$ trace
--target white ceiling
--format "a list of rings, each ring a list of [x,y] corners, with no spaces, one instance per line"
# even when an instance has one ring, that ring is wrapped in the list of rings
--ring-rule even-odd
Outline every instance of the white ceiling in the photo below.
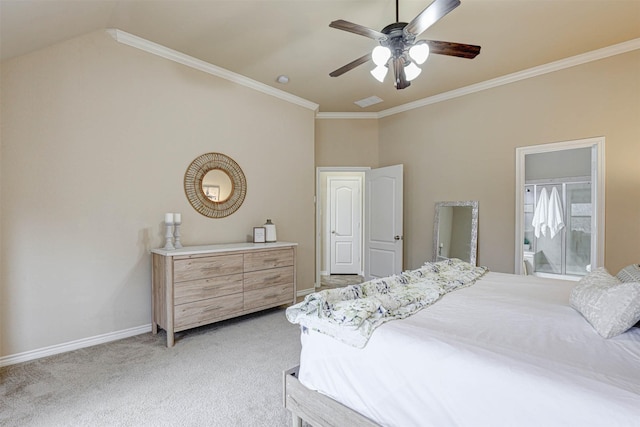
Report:
[[[46,0],[0,0],[0,52],[2,60],[24,54],[99,29],[116,28],[301,97],[320,105],[319,112],[376,112],[484,81],[623,42],[640,38],[640,0],[463,0],[461,5],[424,32],[419,38],[482,45],[480,56],[472,60],[433,54],[422,67],[424,72],[406,89],[396,90],[389,75],[384,83],[379,83],[368,73],[373,67],[371,61],[336,78],[328,77],[330,72],[370,51],[377,44],[374,40],[328,27],[331,20],[342,19],[378,30],[395,21],[395,0],[221,0],[123,1],[79,0],[71,1]],[[431,0],[400,0],[400,21],[408,22],[429,4]],[[372,96],[379,96],[384,102],[363,109],[353,102]],[[281,74],[289,75],[290,81],[287,85],[276,83],[276,77]]]

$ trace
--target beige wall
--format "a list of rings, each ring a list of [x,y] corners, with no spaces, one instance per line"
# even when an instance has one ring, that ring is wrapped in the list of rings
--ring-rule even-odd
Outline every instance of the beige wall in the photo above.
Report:
[[[298,106],[115,42],[105,32],[97,32],[2,63],[1,205],[0,357],[150,324],[150,248],[162,247],[164,212],[182,212],[182,241],[186,245],[247,241],[253,228],[270,218],[277,224],[279,240],[298,242],[298,284],[301,289],[313,287],[314,251],[314,112]],[[247,198],[238,212],[222,220],[202,217],[188,203],[183,190],[183,174],[192,160],[205,152],[221,152],[233,158],[243,168],[248,184]]]
[[[606,265],[612,272],[640,258],[640,54],[636,51],[377,120],[315,120],[311,111],[120,44],[101,31],[2,63],[0,165],[0,357],[148,324],[150,320],[149,248],[163,246],[163,213],[182,212],[182,238],[185,245],[249,240],[252,227],[271,217],[278,226],[279,239],[298,242],[298,289],[313,287],[314,166],[380,166],[405,164],[405,268],[414,268],[431,257],[433,206],[437,200],[480,200],[479,262],[495,271],[513,272],[514,253],[514,171],[515,147],[599,136],[606,137]],[[215,150],[235,158],[247,176],[248,194],[239,212],[225,219],[207,219],[190,208],[182,188],[183,171],[196,156]]]
[[[317,119],[315,133],[315,167],[336,167],[341,166],[378,167],[378,119]]]
[[[479,200],[479,263],[495,271],[514,272],[515,187],[515,147],[601,136],[605,136],[606,182],[606,231],[605,266],[614,273],[627,264],[640,262],[640,123],[640,51],[624,54],[391,116],[380,119],[380,166],[405,163],[405,268],[414,268],[432,257],[432,230],[434,202],[442,200]]]

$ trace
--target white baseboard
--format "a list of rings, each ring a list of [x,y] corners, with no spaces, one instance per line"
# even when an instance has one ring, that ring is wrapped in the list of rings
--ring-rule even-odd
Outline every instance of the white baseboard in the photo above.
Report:
[[[146,333],[151,332],[151,324],[140,326],[119,331],[112,332],[92,337],[82,339],[66,343],[51,346],[7,356],[0,357],[0,367],[16,364],[70,351],[118,340]]]
[[[297,297],[303,297],[314,292],[315,292],[315,288],[310,288],[308,289],[298,290],[296,294]]]

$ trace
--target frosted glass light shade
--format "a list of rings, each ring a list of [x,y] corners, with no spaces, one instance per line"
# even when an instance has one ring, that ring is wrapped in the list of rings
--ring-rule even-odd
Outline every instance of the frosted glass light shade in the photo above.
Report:
[[[411,62],[404,68],[406,80],[410,81],[414,79],[420,74],[422,70],[415,64]]]
[[[386,47],[382,46],[376,46],[372,52],[372,60],[377,66],[381,66],[387,63],[391,55],[390,49]]]
[[[430,52],[428,44],[422,41],[416,44],[409,49],[409,54],[411,58],[416,64],[420,65],[424,63],[428,57]]]
[[[370,72],[379,82],[383,82],[385,78],[388,71],[388,67],[384,65],[379,65]]]

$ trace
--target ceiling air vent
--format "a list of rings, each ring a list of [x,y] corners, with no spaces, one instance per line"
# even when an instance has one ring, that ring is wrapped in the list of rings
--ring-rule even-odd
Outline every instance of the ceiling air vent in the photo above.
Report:
[[[354,103],[362,108],[365,108],[369,106],[374,105],[383,101],[382,99],[376,96],[372,96],[367,98],[356,101]]]

